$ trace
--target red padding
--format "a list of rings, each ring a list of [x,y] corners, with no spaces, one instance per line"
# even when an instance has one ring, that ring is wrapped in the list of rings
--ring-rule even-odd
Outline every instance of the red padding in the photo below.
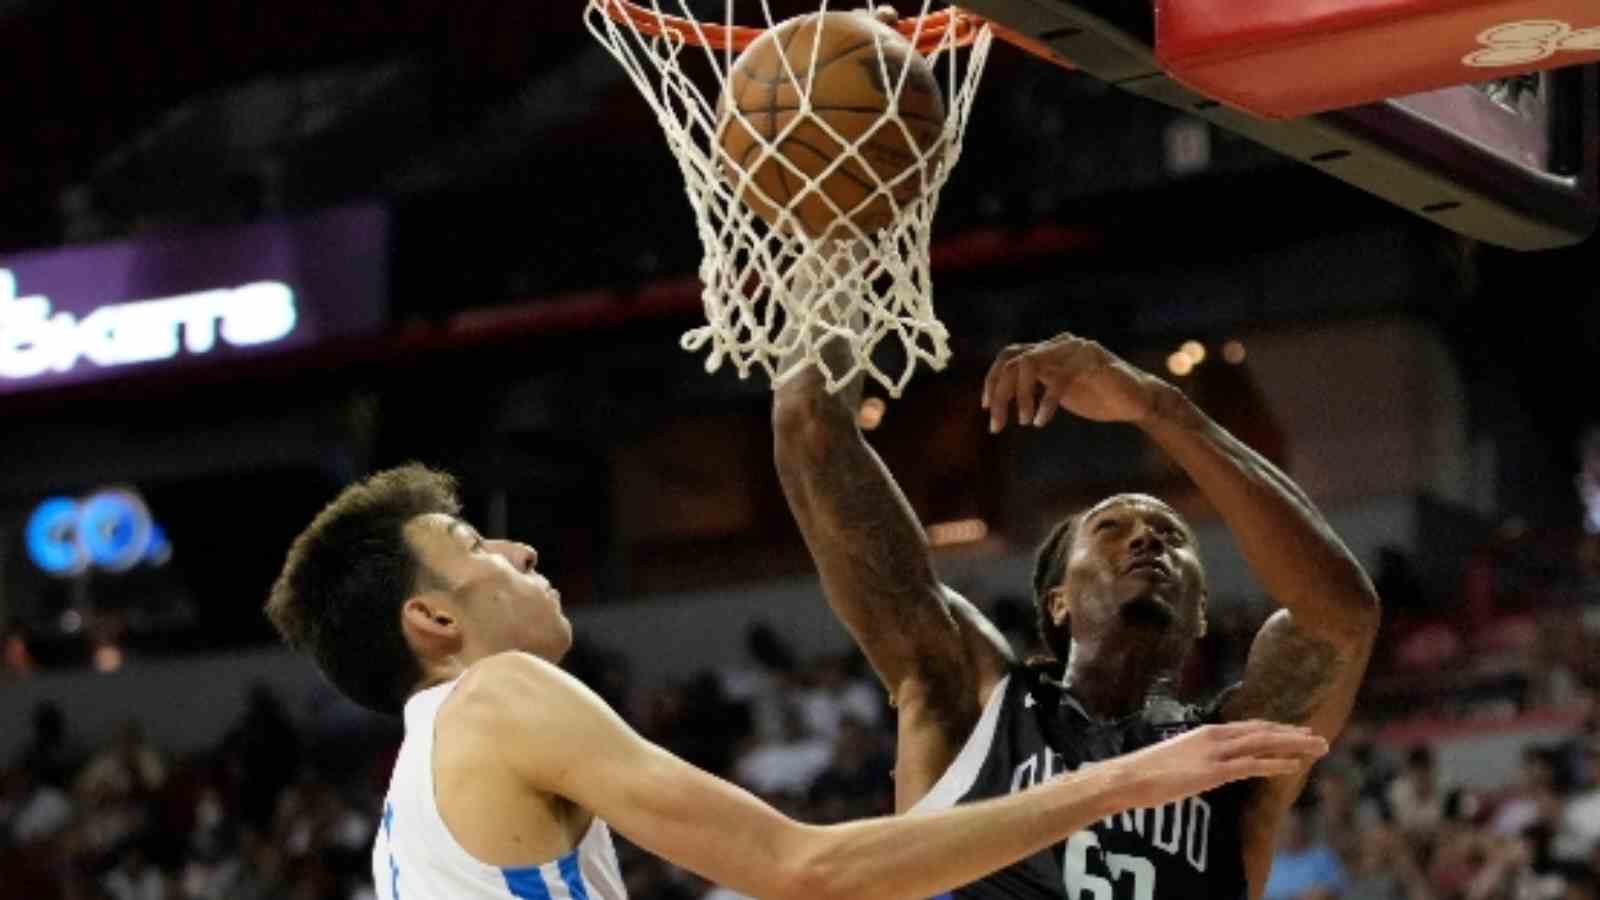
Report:
[[[1170,75],[1202,94],[1266,118],[1292,118],[1450,86],[1600,60],[1600,3],[1595,0],[1156,0],[1157,55]]]

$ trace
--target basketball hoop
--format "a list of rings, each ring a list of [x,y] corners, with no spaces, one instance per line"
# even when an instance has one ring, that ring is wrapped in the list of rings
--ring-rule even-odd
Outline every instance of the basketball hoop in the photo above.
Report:
[[[656,114],[682,173],[704,250],[699,272],[707,324],[684,334],[681,344],[692,353],[705,349],[708,373],[729,361],[742,378],[762,369],[776,387],[808,365],[816,364],[833,392],[865,372],[898,397],[920,363],[938,371],[949,361],[948,333],[933,311],[928,248],[939,193],[959,158],[973,100],[993,38],[989,24],[958,8],[931,11],[932,0],[923,0],[922,15],[894,22],[894,29],[926,62],[942,93],[944,120],[933,125],[901,112],[901,97],[913,65],[894,56],[894,33],[875,40],[862,61],[892,96],[868,137],[841,133],[812,102],[819,54],[813,50],[796,64],[784,56],[780,76],[797,101],[781,110],[786,124],[776,127],[772,109],[748,115],[729,76],[739,54],[774,29],[796,27],[773,19],[768,0],[737,5],[760,9],[760,22],[736,23],[733,0],[726,0],[723,21],[700,21],[689,8],[690,0],[588,0],[585,18],[589,30],[617,58]],[[786,156],[784,146],[800,127],[832,137],[829,157],[807,171]],[[890,176],[866,154],[891,126],[906,136],[907,162]],[[873,352],[890,337],[897,339],[904,356],[888,363]],[[737,160],[727,149],[730,127],[753,143]],[[841,201],[832,185],[847,176],[861,196]],[[829,2],[823,0],[811,44],[821,46]],[[781,168],[782,191],[771,190],[763,177]],[[912,141],[916,125],[930,139]]]

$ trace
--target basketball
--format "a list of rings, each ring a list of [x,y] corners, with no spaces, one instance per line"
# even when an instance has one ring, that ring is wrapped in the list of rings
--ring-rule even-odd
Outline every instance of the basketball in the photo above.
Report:
[[[800,16],[783,22],[750,45],[732,65],[719,111],[723,177],[736,186],[748,175],[739,199],[768,223],[781,228],[780,212],[787,207],[802,230],[813,238],[829,236],[843,216],[868,235],[892,223],[896,211],[920,198],[932,173],[911,171],[936,147],[944,131],[945,105],[932,69],[901,33],[862,12],[830,12]],[[800,109],[805,96],[812,102],[809,115]],[[730,98],[739,115],[728,114]]]

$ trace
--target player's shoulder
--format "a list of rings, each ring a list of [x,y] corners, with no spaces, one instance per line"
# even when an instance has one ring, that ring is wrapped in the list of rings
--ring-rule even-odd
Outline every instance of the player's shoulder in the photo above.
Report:
[[[523,652],[509,651],[484,658],[468,667],[439,715],[452,719],[452,725],[469,729],[497,731],[520,724],[527,725],[528,720],[558,714],[567,700],[577,695],[576,681],[558,667],[539,657]]]

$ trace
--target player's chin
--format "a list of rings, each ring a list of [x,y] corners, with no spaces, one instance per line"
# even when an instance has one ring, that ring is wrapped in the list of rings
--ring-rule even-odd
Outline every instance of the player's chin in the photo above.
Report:
[[[574,638],[574,630],[570,621],[563,615],[557,612],[547,626],[541,629],[538,641],[542,650],[536,654],[553,662],[559,662],[571,648]]]
[[[1177,621],[1176,610],[1167,599],[1156,593],[1142,593],[1129,597],[1122,605],[1120,611],[1121,619],[1125,624],[1138,627],[1165,630],[1171,628]]]

